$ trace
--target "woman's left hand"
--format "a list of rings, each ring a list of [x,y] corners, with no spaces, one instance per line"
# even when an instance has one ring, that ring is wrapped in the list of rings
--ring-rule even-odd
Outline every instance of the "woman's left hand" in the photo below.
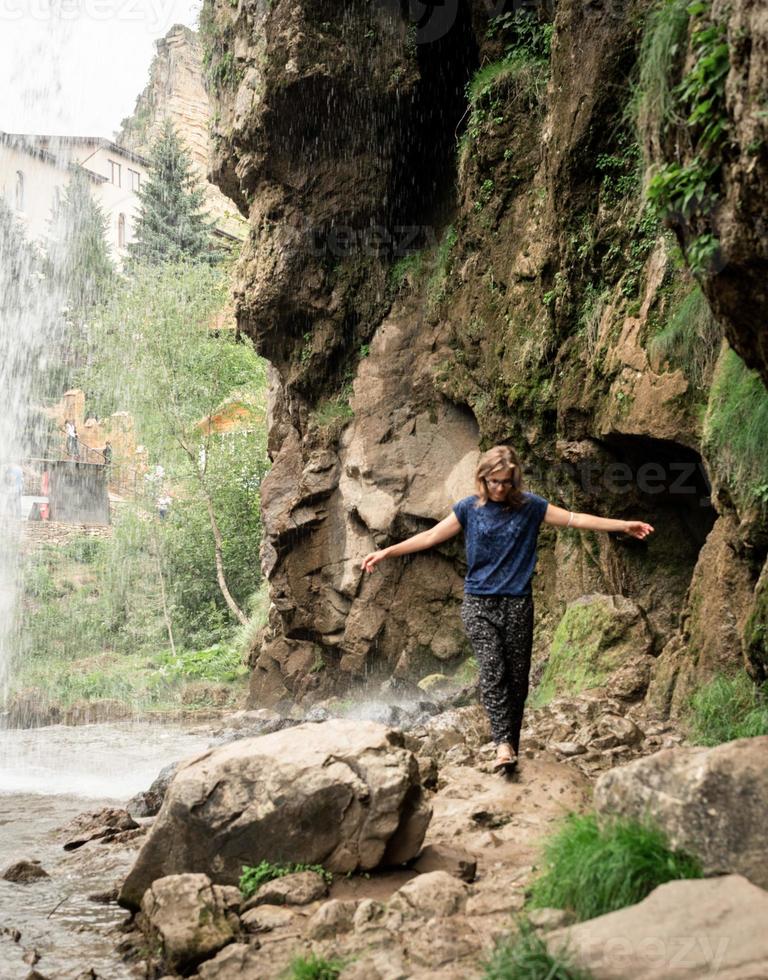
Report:
[[[654,533],[654,528],[650,524],[640,521],[627,521],[626,524],[625,533],[639,539],[643,539],[649,534]]]

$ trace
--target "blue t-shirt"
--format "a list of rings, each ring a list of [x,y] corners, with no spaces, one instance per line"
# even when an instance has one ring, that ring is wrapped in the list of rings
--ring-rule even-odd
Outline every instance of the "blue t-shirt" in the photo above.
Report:
[[[484,506],[476,507],[477,496],[464,497],[452,509],[464,530],[468,569],[464,589],[465,593],[472,595],[526,595],[531,593],[531,580],[537,560],[536,548],[539,529],[549,503],[534,493],[524,492],[525,504],[518,510],[509,509],[506,505],[489,500]]]

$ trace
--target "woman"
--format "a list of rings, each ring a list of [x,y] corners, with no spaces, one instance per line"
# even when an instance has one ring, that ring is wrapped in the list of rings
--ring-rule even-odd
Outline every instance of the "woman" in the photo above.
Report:
[[[509,771],[516,765],[524,703],[527,697],[533,634],[533,609],[531,581],[536,562],[536,547],[540,523],[583,530],[618,531],[643,540],[655,528],[641,521],[624,521],[571,512],[548,503],[543,497],[522,490],[522,470],[516,453],[508,446],[496,446],[480,457],[475,474],[476,495],[462,499],[454,506],[451,514],[435,526],[404,541],[366,556],[361,567],[370,574],[381,560],[431,548],[464,531],[468,566],[461,617],[479,666],[481,699],[491,724],[492,736],[497,748],[495,769]]]

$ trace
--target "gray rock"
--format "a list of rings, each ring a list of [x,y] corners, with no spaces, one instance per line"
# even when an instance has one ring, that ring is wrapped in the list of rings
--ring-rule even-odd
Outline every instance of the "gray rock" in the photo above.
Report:
[[[229,945],[219,952],[214,958],[202,963],[198,969],[199,980],[248,980],[257,978],[264,975],[261,971],[263,964],[263,956],[257,939],[252,937],[248,944],[236,943]]]
[[[331,938],[339,934],[351,931],[358,903],[354,901],[332,900],[321,905],[309,922],[307,929],[307,936],[311,939],[319,940]]]
[[[185,970],[206,959],[234,940],[239,931],[238,919],[232,908],[233,898],[231,889],[212,884],[205,874],[183,874],[157,879],[145,893],[141,905],[143,929],[151,941],[160,941],[164,966],[172,971]]]
[[[294,918],[295,913],[290,907],[267,905],[262,905],[246,910],[241,916],[241,925],[250,933],[257,933],[268,932],[286,925]]]
[[[23,859],[8,866],[2,873],[1,878],[7,881],[20,884],[25,884],[45,878],[50,877],[48,873],[40,866],[40,862],[36,860],[25,860]]]
[[[276,906],[293,905],[298,906],[308,904],[326,896],[328,891],[328,886],[322,876],[313,871],[303,871],[277,878],[263,884],[252,897],[247,900],[243,907],[244,912],[260,905],[272,905]]]
[[[550,746],[553,750],[566,757],[572,757],[578,755],[583,754],[587,751],[585,746],[577,742],[556,742]]]
[[[470,884],[475,879],[477,864],[477,860],[470,852],[460,848],[437,843],[428,845],[424,848],[412,868],[421,875],[434,871],[444,871]]]
[[[630,719],[618,714],[610,713],[605,713],[597,719],[595,726],[598,736],[613,736],[615,740],[614,744],[636,745],[644,739],[644,732]]]
[[[377,929],[381,928],[386,909],[382,903],[372,899],[363,899],[358,905],[353,918],[353,928],[355,932],[365,932],[373,929]]]
[[[566,949],[570,959],[597,980],[701,980],[705,977],[715,977],[719,980],[763,980],[768,962],[768,932],[760,926],[768,921],[768,894],[737,874],[720,878],[669,882],[660,886],[640,903],[568,928],[545,934],[545,941],[552,954]]]
[[[661,751],[605,773],[596,783],[594,800],[598,812],[643,820],[649,815],[664,832],[673,848],[686,850],[698,856],[707,872],[717,874],[735,872],[743,875],[762,887],[768,887],[768,840],[764,831],[765,814],[768,810],[768,768],[765,763],[768,752],[768,735],[755,738],[735,740],[713,748],[680,747]]]
[[[387,920],[416,918],[429,919],[437,916],[441,917],[453,915],[465,907],[468,895],[468,886],[446,871],[433,871],[413,878],[395,892],[387,904]]]
[[[63,846],[64,850],[74,850],[93,840],[109,841],[128,831],[139,830],[139,825],[124,808],[106,808],[100,811],[82,814],[77,817],[66,827],[62,828],[62,832],[67,838]]]
[[[210,751],[181,765],[169,788],[166,800],[121,890],[119,902],[127,908],[137,909],[145,890],[159,877],[187,872],[207,872],[215,882],[235,884],[244,866],[265,861],[321,865],[334,872],[372,869],[382,863],[400,863],[417,856],[432,812],[424,799],[414,755],[403,747],[403,735],[373,723],[339,719],[318,724],[306,724],[268,735],[238,741]]]

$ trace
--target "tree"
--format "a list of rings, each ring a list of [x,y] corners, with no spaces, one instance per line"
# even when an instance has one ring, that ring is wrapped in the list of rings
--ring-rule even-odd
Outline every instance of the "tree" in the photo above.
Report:
[[[114,276],[114,268],[107,241],[107,219],[101,207],[91,194],[90,178],[83,168],[76,167],[72,170],[70,180],[57,211],[52,214],[50,243],[48,250],[48,268],[55,284],[66,298],[70,321],[80,321],[86,319],[104,298]]]
[[[138,192],[140,208],[135,230],[135,240],[129,246],[129,254],[134,261],[154,265],[158,263],[188,260],[213,263],[221,258],[211,245],[212,224],[203,210],[204,190],[199,186],[192,171],[190,158],[175,130],[171,121],[166,119],[162,130],[151,147],[149,175]]]
[[[71,385],[73,371],[83,363],[88,343],[88,323],[100,304],[104,301],[115,278],[115,271],[106,237],[108,222],[103,210],[91,193],[91,178],[82,167],[74,167],[58,208],[51,214],[49,239],[44,266],[49,283],[49,291],[58,297],[60,328],[50,340],[49,394],[57,394]]]
[[[101,337],[95,337],[93,360],[82,378],[89,400],[129,410],[136,420],[137,430],[153,464],[161,461],[174,499],[168,520],[161,522],[164,565],[168,569],[178,632],[203,636],[207,625],[222,633],[230,616],[242,624],[247,620],[243,607],[260,582],[258,554],[261,534],[258,486],[268,468],[264,422],[265,366],[249,342],[225,331],[216,336],[209,326],[226,301],[227,269],[186,262],[146,267],[114,293],[99,322]],[[220,435],[210,421],[234,399],[243,409],[252,408],[253,425]],[[131,349],[130,370],[125,365],[125,350]]]

